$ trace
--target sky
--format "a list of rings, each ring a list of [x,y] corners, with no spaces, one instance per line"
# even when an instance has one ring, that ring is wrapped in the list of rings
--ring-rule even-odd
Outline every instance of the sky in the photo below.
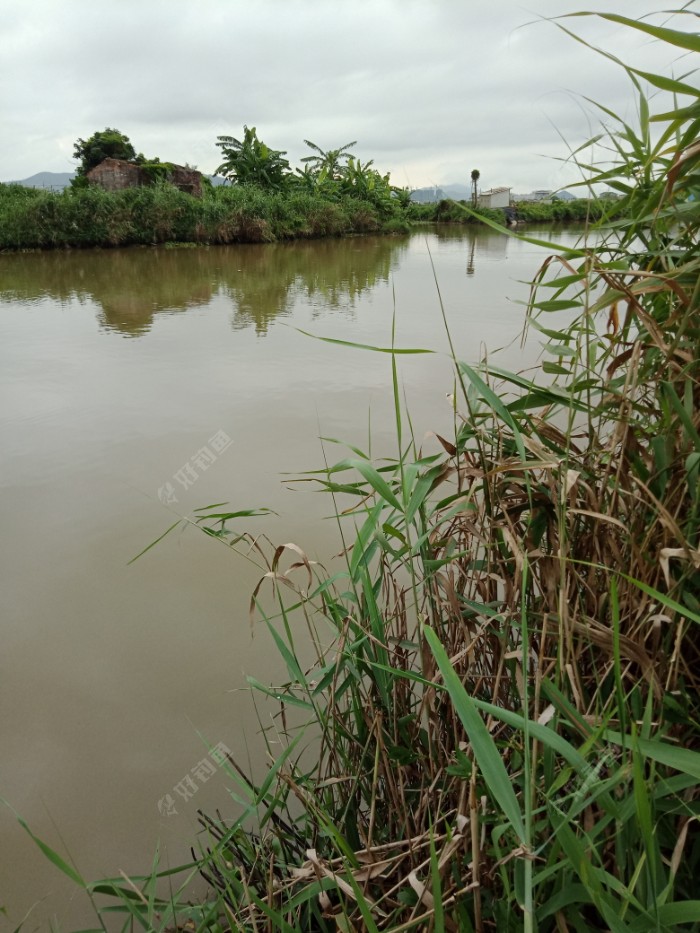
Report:
[[[0,180],[24,179],[39,171],[72,172],[74,143],[110,126],[126,134],[138,152],[212,173],[221,160],[215,139],[220,135],[242,136],[244,124],[257,127],[259,137],[275,149],[286,150],[293,167],[310,151],[303,142],[307,138],[327,150],[357,139],[355,154],[391,176],[392,184],[414,188],[468,181],[472,168],[481,171],[481,188],[509,185],[515,192],[563,188],[580,177],[566,155],[600,129],[601,113],[584,98],[591,98],[632,121],[637,102],[623,69],[571,38],[547,18],[582,9],[619,13],[637,19],[666,5],[645,0],[534,0],[524,3],[503,0],[60,0],[0,0]],[[680,76],[693,66],[646,35],[597,18],[559,20],[588,41],[645,70]],[[689,29],[688,16],[682,22],[658,13],[648,21]]]

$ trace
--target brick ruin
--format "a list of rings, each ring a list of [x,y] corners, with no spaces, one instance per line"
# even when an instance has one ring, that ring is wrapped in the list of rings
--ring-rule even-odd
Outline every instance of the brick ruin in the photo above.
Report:
[[[107,158],[98,165],[88,171],[86,177],[92,183],[97,184],[109,191],[115,191],[142,186],[146,186],[152,183],[151,176],[140,166],[129,161]],[[202,174],[196,170],[174,165],[167,176],[167,180],[180,190],[196,197],[202,197]]]

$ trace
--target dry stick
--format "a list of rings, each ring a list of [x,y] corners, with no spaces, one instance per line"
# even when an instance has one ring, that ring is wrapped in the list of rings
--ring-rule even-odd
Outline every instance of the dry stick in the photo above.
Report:
[[[432,908],[418,917],[399,926],[392,928],[392,933],[404,933],[409,930],[415,930],[420,923],[433,917],[436,908]],[[458,891],[443,901],[442,906],[444,907],[451,906],[456,902],[458,898],[471,891],[475,891],[475,897],[478,895],[479,887],[476,883],[471,883]]]
[[[469,797],[470,824],[472,855],[472,882],[474,886],[474,912],[476,933],[483,933],[481,890],[481,876],[478,803],[476,793],[476,770],[477,766],[475,761],[472,757],[472,773],[470,778]]]
[[[370,812],[370,817],[367,838],[368,847],[372,845],[373,836],[376,813],[376,792],[378,784],[379,756],[379,750],[381,743],[381,727],[380,725],[381,713],[377,713],[371,729],[377,729],[375,758],[373,774],[373,781]]]

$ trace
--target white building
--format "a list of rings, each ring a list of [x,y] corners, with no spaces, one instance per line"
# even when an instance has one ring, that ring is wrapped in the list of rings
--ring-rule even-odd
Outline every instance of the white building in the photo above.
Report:
[[[534,202],[553,203],[551,202],[553,192],[548,189],[538,189],[527,194],[517,194],[513,196],[514,201],[519,202]]]
[[[510,206],[510,196],[511,188],[507,187],[497,187],[486,191],[480,192],[478,198],[478,206],[485,208],[504,208]]]

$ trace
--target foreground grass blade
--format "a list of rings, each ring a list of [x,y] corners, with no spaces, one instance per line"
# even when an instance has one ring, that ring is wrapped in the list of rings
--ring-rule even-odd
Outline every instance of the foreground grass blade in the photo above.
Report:
[[[525,829],[520,808],[509,776],[497,747],[486,727],[479,713],[469,697],[451,665],[444,648],[434,631],[426,625],[424,635],[437,662],[443,681],[458,714],[469,736],[475,757],[490,790],[512,827],[521,844],[526,842]]]
[[[9,808],[14,814],[19,824],[39,848],[47,859],[76,884],[85,890],[88,890],[88,885],[78,872],[70,865],[49,846],[34,834],[26,822],[5,799],[0,798],[0,802]]]

